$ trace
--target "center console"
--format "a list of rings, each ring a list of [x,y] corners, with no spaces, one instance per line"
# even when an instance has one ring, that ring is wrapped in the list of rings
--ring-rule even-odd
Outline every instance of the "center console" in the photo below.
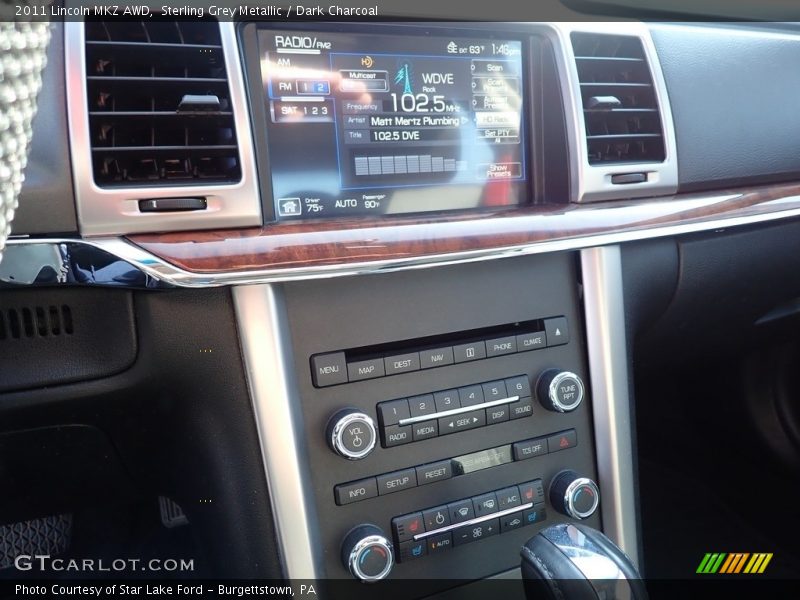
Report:
[[[299,411],[305,436],[302,443],[311,485],[308,490],[318,526],[317,549],[324,577],[338,579],[420,579],[419,596],[453,586],[453,581],[483,578],[518,567],[520,546],[543,526],[577,520],[601,529],[584,330],[575,255],[563,253],[378,276],[285,284],[285,304],[296,372]],[[375,594],[379,588],[353,584],[352,597]]]

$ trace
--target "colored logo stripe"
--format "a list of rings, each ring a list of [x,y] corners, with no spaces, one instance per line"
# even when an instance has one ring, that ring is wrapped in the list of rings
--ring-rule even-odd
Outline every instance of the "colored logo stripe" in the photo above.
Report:
[[[696,571],[699,574],[737,574],[741,573],[750,574],[760,574],[764,572],[767,566],[773,557],[773,553],[706,553]]]

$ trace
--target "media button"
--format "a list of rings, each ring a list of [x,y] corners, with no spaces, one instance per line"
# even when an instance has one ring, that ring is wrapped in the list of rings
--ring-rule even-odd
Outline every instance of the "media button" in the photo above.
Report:
[[[412,424],[412,435],[413,441],[419,441],[439,436],[438,435],[438,424],[436,420],[432,420],[423,422]]]
[[[418,485],[420,486],[449,479],[453,476],[452,465],[451,460],[445,460],[416,467]]]
[[[455,363],[467,362],[486,358],[486,347],[484,341],[480,341],[472,343],[453,346],[454,356]]]

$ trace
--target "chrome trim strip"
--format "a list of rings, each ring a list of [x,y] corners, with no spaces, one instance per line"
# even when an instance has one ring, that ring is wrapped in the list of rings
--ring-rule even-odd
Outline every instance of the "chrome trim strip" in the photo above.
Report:
[[[87,236],[113,235],[146,232],[257,226],[262,222],[261,205],[253,141],[239,50],[233,22],[220,22],[220,32],[236,129],[242,177],[238,183],[232,184],[175,185],[101,188],[94,183],[86,79],[85,29],[83,21],[64,22],[67,113],[75,194],[81,233]],[[137,200],[155,198],[172,197],[177,196],[201,196],[207,198],[208,208],[203,211],[174,213],[143,213],[139,211]]]
[[[496,406],[515,402],[521,398],[518,396],[514,396],[500,399],[471,406],[458,408],[416,417],[412,417],[400,420],[398,424],[402,426],[413,424],[420,422],[462,414]]]
[[[800,207],[749,216],[724,218],[622,232],[615,232],[490,249],[336,265],[281,269],[269,269],[216,273],[190,272],[175,266],[123,238],[112,237],[88,239],[52,238],[10,238],[7,242],[6,253],[11,246],[72,243],[89,245],[109,253],[135,266],[144,273],[166,284],[179,287],[195,288],[305,280],[399,271],[489,260],[550,252],[576,250],[598,246],[722,229],[768,222],[800,216]],[[728,195],[686,202],[681,205],[681,210],[688,210],[732,197]],[[643,215],[649,210],[649,204],[629,208]]]
[[[585,249],[581,253],[587,345],[591,377],[592,403],[599,485],[602,496],[601,511],[604,532],[628,554],[634,565],[638,566],[639,537],[637,529],[632,441],[633,427],[629,405],[627,357],[622,279],[621,254],[619,246]]]
[[[532,502],[520,506],[514,507],[497,512],[474,518],[470,520],[453,524],[437,529],[421,533],[414,536],[415,541],[463,527],[479,524],[490,520],[494,518],[502,517],[516,512],[525,510],[534,506]]]
[[[281,289],[271,285],[238,287],[233,288],[233,298],[245,367],[260,443],[284,575],[289,579],[318,579],[323,572],[317,550],[321,548],[316,537],[319,530],[312,499],[313,495],[309,474],[303,465],[307,464],[306,453],[301,438],[302,427],[298,394],[294,382],[295,370],[290,352],[291,344]]]
[[[547,24],[553,33],[556,50],[557,68],[561,75],[562,94],[564,98],[570,160],[570,195],[573,202],[582,202],[673,194],[678,188],[677,148],[675,139],[673,118],[665,81],[656,50],[649,29],[643,22],[626,22],[563,22]],[[660,111],[665,149],[665,158],[664,162],[603,165],[590,165],[586,143],[585,124],[582,99],[577,67],[571,40],[571,32],[633,36],[641,39],[649,67]],[[612,174],[637,173],[648,172],[648,181],[635,184],[615,185],[610,182]]]

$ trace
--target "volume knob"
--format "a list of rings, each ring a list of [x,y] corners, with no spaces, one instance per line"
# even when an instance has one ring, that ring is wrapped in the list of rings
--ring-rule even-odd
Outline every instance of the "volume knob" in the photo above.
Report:
[[[365,582],[373,582],[386,578],[392,570],[394,563],[394,556],[391,542],[386,538],[381,529],[374,525],[364,524],[356,527],[348,533],[343,542],[342,549],[342,560],[345,566],[355,578]]]
[[[327,429],[327,438],[329,446],[338,454],[350,460],[359,460],[370,454],[376,445],[377,431],[373,419],[368,415],[356,409],[345,409],[335,414],[329,422]]]
[[[584,396],[584,384],[579,376],[569,371],[561,371],[557,369],[549,369],[541,374],[537,383],[537,394],[540,402],[546,409],[556,412],[570,412],[576,409],[582,401]]]

